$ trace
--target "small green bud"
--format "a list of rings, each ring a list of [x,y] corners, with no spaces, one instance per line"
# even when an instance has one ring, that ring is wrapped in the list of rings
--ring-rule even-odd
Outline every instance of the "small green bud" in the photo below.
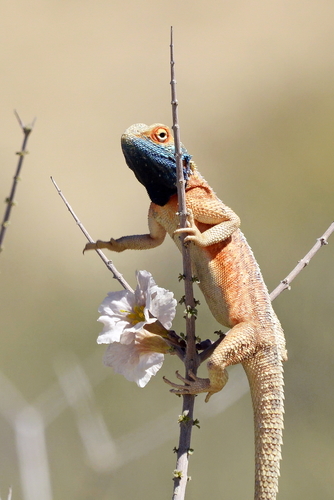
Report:
[[[178,420],[178,422],[179,424],[189,422],[190,420],[189,414],[189,410],[185,410],[182,415],[179,415]]]
[[[173,478],[180,479],[184,476],[183,475],[182,471],[174,470],[173,473]]]
[[[189,317],[194,316],[196,320],[197,317],[197,314],[198,312],[196,308],[196,307],[187,306],[184,312],[185,312],[185,314],[184,318],[185,318]]]
[[[194,419],[193,424],[193,426],[197,426],[195,427],[200,428],[199,421],[198,419]]]

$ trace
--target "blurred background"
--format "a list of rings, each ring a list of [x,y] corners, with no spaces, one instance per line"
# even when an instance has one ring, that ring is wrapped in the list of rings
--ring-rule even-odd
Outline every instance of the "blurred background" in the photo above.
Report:
[[[171,377],[180,364],[176,358],[167,359],[162,369],[144,390],[102,365],[103,348],[95,343],[102,326],[96,322],[98,307],[108,292],[120,288],[94,252],[81,255],[85,240],[60,199],[49,178],[53,176],[94,239],[146,232],[149,199],[125,164],[120,147],[120,134],[135,122],[171,124],[169,76],[169,28],[174,25],[181,137],[202,173],[220,197],[241,216],[243,230],[259,262],[270,291],[274,288],[306,253],[333,220],[334,140],[334,4],[330,1],[198,1],[182,0],[161,1],[13,0],[0,5],[0,59],[1,63],[0,102],[0,197],[4,200],[8,195],[23,136],[12,110],[16,109],[26,124],[38,117],[29,142],[14,209],[0,260],[1,365],[0,370],[0,496],[7,499],[8,487],[13,487],[13,500],[170,498],[178,432],[177,420],[182,401],[169,394],[161,375]],[[334,235],[328,246],[322,249],[287,291],[275,300],[274,307],[285,329],[289,354],[286,370],[286,418],[279,498],[332,499],[334,490],[334,462],[333,391]],[[250,399],[242,369],[232,369],[228,387],[204,406],[202,397],[196,398],[201,429],[195,428],[188,498],[251,498],[253,494],[253,426]],[[181,269],[180,255],[169,240],[153,251],[110,255],[117,267],[133,286],[135,269],[148,269],[161,286],[183,295],[176,278]],[[220,328],[202,300],[197,334],[205,339]],[[174,325],[176,331],[184,330],[181,307]]]

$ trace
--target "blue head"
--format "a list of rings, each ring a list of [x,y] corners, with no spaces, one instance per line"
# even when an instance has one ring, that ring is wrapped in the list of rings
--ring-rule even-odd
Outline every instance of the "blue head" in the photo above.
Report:
[[[149,126],[142,124],[135,124],[128,128],[122,136],[121,141],[122,150],[127,164],[134,173],[139,182],[144,185],[152,202],[162,206],[168,202],[171,196],[177,193],[177,182],[174,141],[172,134],[169,128],[161,124],[156,124]],[[191,172],[190,163],[191,157],[185,148],[181,144],[184,177],[186,181]]]

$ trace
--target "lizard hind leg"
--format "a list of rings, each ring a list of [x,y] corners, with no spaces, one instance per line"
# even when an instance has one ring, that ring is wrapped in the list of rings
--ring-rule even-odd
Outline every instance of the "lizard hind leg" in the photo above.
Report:
[[[254,353],[254,346],[255,328],[251,323],[243,322],[234,326],[228,333],[224,339],[215,349],[209,359],[207,365],[210,384],[210,388],[205,401],[208,401],[212,394],[221,390],[227,382],[228,378],[226,367],[235,364],[241,363]]]
[[[207,393],[205,400],[207,403],[212,395],[222,390],[226,384],[228,379],[228,375],[225,367],[242,362],[250,355],[254,353],[254,336],[255,328],[252,324],[245,322],[241,322],[233,327],[224,339],[215,349],[208,361],[207,366],[209,378],[199,378],[190,372],[187,380],[177,373],[177,378],[182,381],[184,385],[174,383],[165,378],[164,381],[172,387],[171,392],[178,394],[197,394],[205,392]]]
[[[208,361],[207,366],[208,374],[209,376],[210,386],[204,402],[208,402],[211,396],[216,393],[223,389],[228,381],[228,373],[223,365],[219,363],[215,363],[211,356]]]

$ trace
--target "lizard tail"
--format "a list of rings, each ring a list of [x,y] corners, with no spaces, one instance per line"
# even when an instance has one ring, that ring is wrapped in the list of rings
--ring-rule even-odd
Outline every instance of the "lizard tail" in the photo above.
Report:
[[[250,385],[254,414],[255,448],[255,500],[276,500],[280,467],[283,425],[284,407],[284,389],[282,358],[278,350],[268,347],[268,351],[264,348],[257,352],[253,358],[247,360],[244,366]]]

